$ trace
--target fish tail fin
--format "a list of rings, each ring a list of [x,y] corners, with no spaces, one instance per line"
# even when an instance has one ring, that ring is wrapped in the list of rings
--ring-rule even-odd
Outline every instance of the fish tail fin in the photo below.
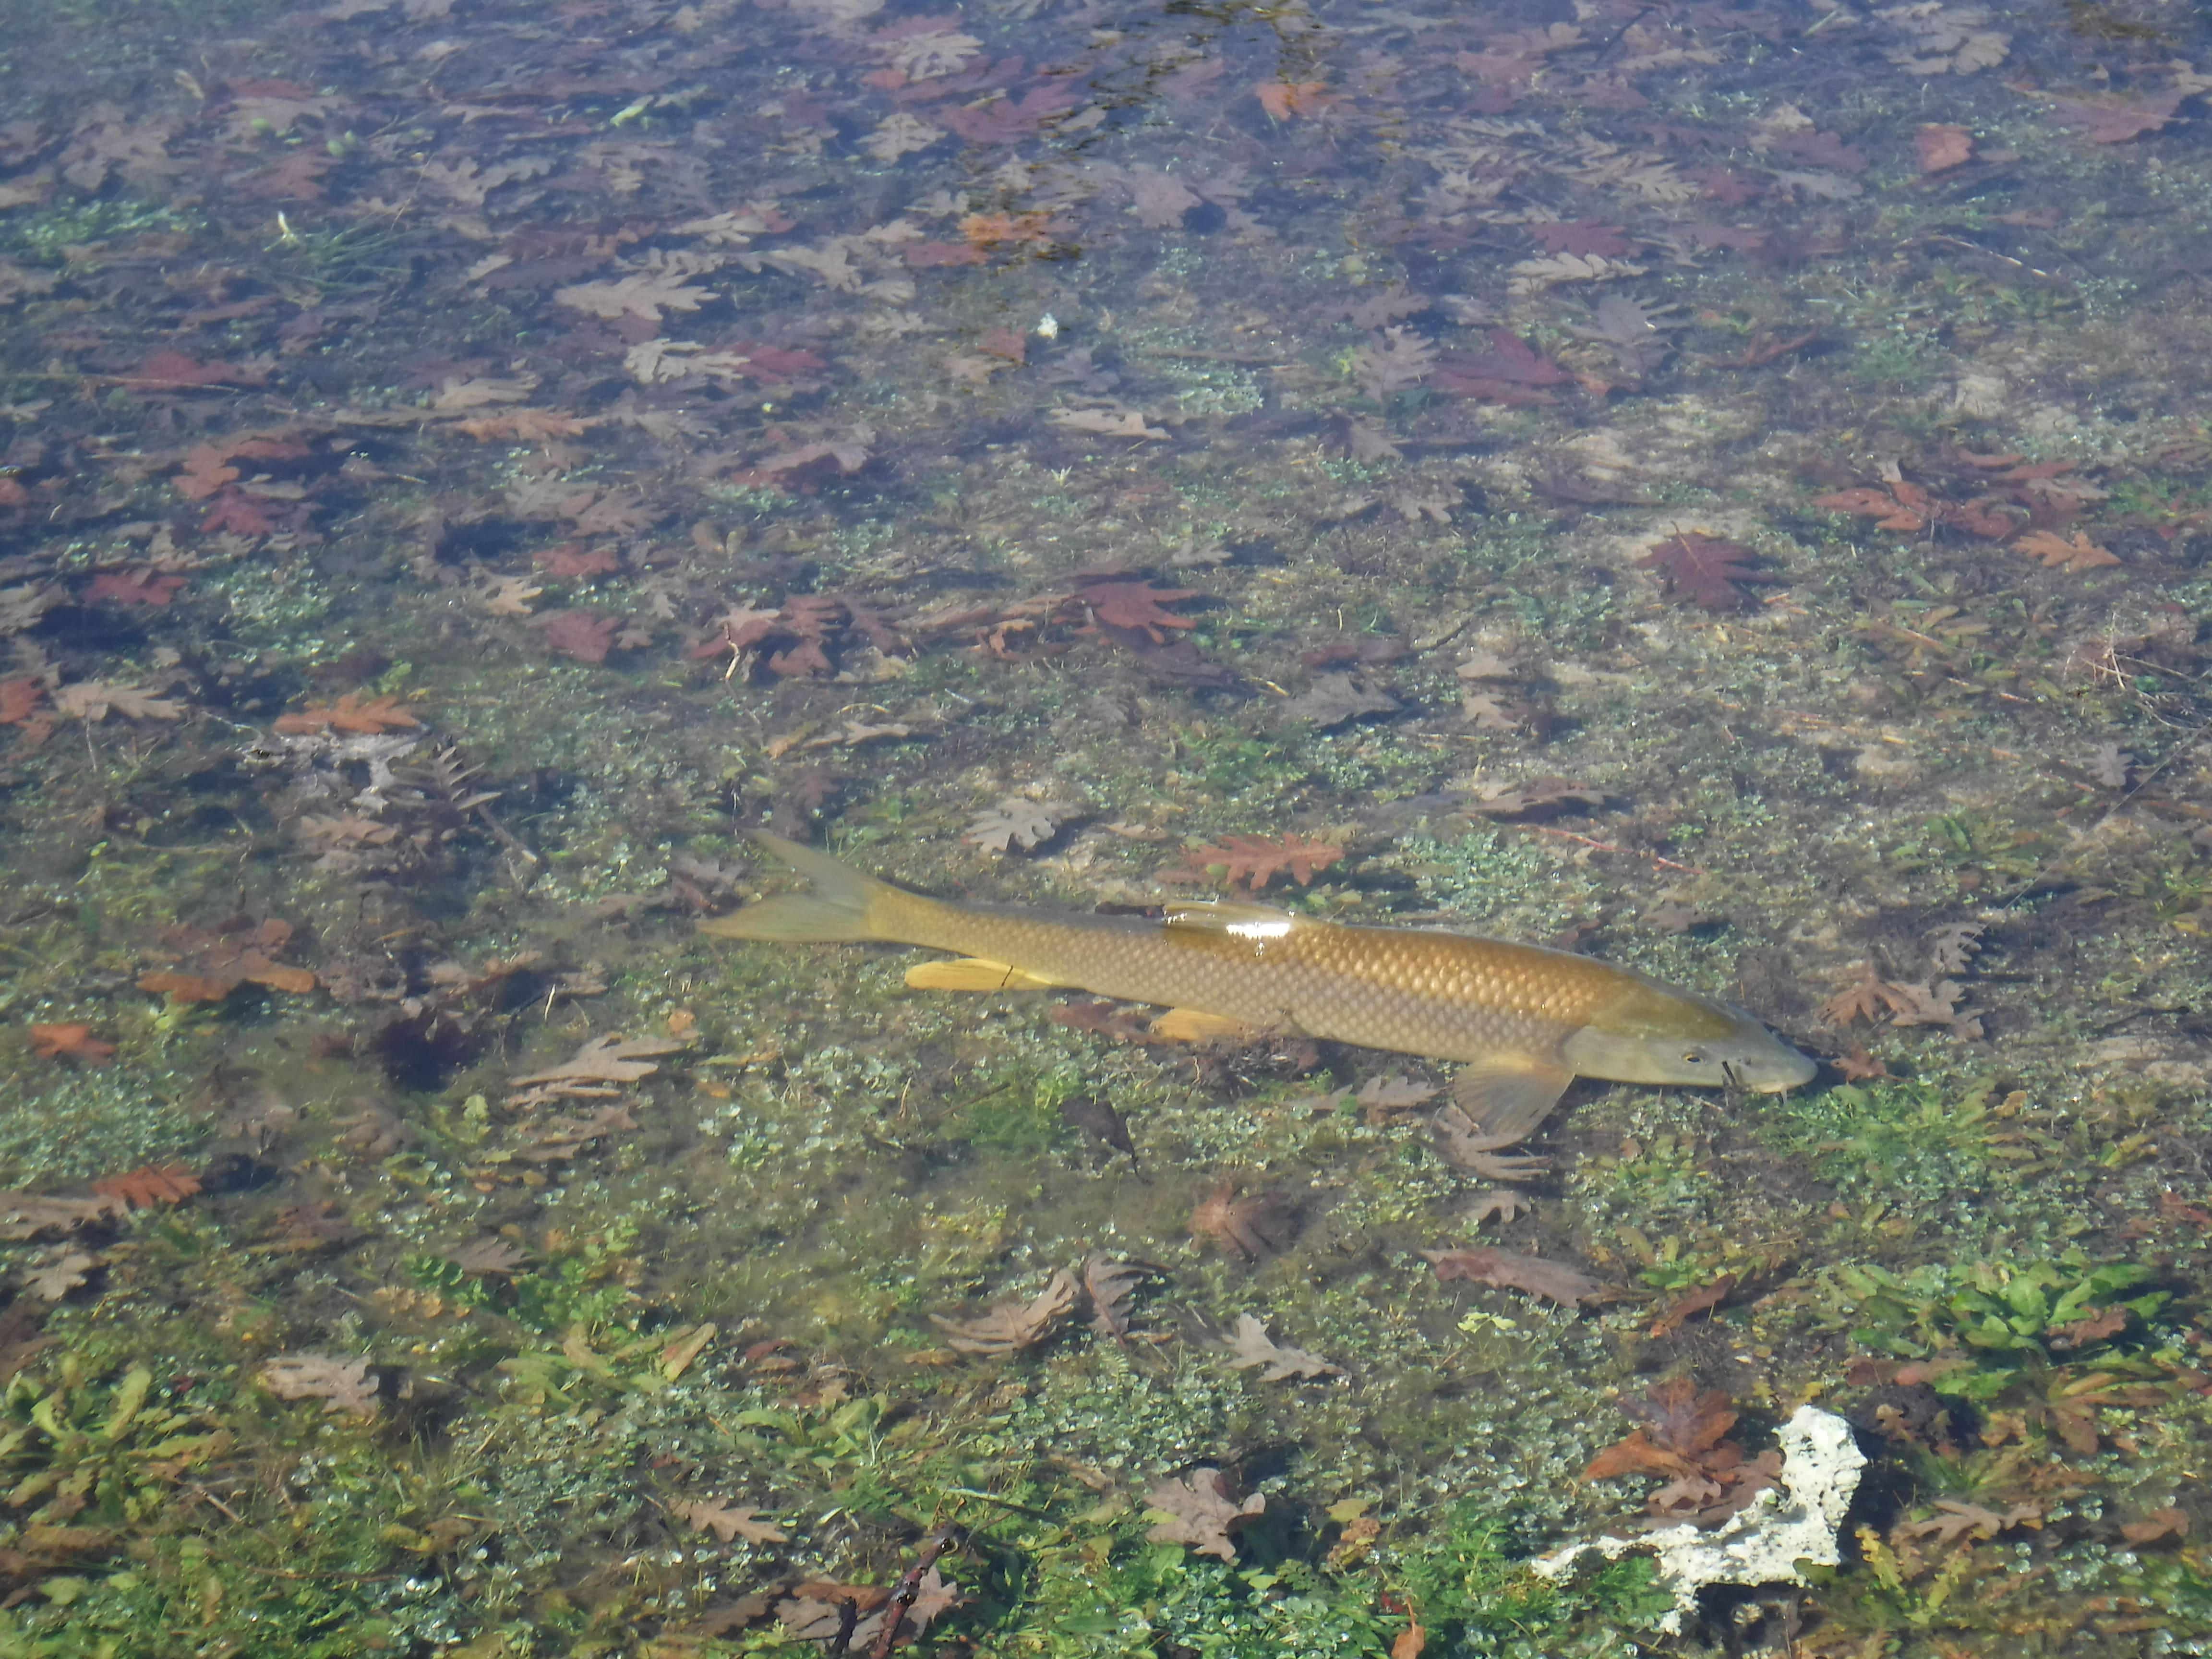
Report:
[[[814,884],[811,892],[781,895],[757,902],[729,915],[701,921],[700,932],[724,938],[790,942],[837,942],[905,939],[907,929],[901,925],[909,908],[931,902],[903,892],[814,849],[765,831],[755,831],[753,839],[796,868]]]

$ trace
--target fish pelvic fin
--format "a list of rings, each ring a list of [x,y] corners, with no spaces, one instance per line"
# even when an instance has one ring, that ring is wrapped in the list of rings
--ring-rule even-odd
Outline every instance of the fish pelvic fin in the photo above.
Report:
[[[1220,1042],[1251,1044],[1262,1039],[1267,1034],[1247,1022],[1188,1008],[1172,1008],[1152,1022],[1149,1029],[1152,1035],[1171,1041],[1197,1043]]]
[[[1565,1067],[1537,1060],[1492,1060],[1468,1063],[1455,1077],[1450,1088],[1454,1099],[1486,1142],[1485,1152],[1516,1144],[1534,1133],[1555,1106],[1577,1074]]]
[[[906,969],[905,982],[910,988],[974,992],[992,992],[1052,988],[1057,982],[1004,963],[973,957],[918,963]]]
[[[789,942],[842,942],[902,939],[900,922],[907,908],[931,902],[903,892],[814,849],[765,831],[755,831],[752,838],[805,875],[814,885],[811,892],[780,895],[754,903],[730,915],[699,922],[700,932],[722,938]]]

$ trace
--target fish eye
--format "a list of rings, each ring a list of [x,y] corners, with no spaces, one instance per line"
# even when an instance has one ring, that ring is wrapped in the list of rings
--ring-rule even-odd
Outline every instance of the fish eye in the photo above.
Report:
[[[1700,1052],[1692,1050],[1683,1053],[1682,1059],[1686,1063],[1695,1064],[1703,1064],[1706,1057]]]

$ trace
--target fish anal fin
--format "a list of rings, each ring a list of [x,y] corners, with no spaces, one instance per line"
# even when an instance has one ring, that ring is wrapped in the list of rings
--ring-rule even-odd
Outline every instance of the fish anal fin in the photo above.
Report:
[[[1565,1067],[1540,1061],[1491,1060],[1469,1063],[1458,1073],[1450,1086],[1453,1098],[1480,1133],[1487,1152],[1514,1145],[1533,1133],[1553,1109],[1577,1074]]]
[[[1188,1008],[1172,1008],[1155,1020],[1149,1028],[1152,1035],[1167,1040],[1190,1042],[1227,1042],[1247,1043],[1259,1040],[1265,1035],[1260,1029],[1243,1021]]]
[[[918,989],[979,992],[991,992],[1051,988],[1055,982],[1008,965],[977,957],[924,962],[908,968],[904,977],[908,987]]]

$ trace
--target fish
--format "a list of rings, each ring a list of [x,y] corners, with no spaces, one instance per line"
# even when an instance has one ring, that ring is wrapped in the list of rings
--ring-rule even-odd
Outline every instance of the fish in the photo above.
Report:
[[[761,830],[753,838],[811,880],[812,891],[775,896],[698,926],[714,938],[794,943],[884,941],[956,952],[956,960],[919,963],[906,972],[914,988],[982,992],[1066,988],[1168,1009],[1152,1029],[1174,1038],[1305,1036],[1462,1064],[1453,1094],[1495,1146],[1524,1136],[1545,1118],[1576,1078],[1649,1085],[1723,1086],[1757,1092],[1785,1092],[1811,1081],[1817,1066],[1742,1010],[1630,969],[1561,950],[1468,933],[1331,922],[1255,902],[1173,902],[1161,915],[1103,915],[935,898],[878,879],[814,849]]]

